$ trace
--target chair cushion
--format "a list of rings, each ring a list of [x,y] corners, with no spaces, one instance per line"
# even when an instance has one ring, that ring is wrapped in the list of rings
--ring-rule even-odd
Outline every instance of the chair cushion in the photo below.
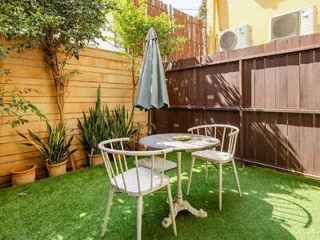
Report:
[[[202,151],[199,151],[192,153],[192,157],[193,156],[197,158],[204,159],[213,162],[221,163],[225,163],[230,161],[233,159],[232,155],[226,152],[223,152],[211,150],[206,150]]]
[[[169,177],[165,175],[163,176],[163,180],[161,183],[161,180],[162,174],[154,171],[153,174],[153,185],[152,183],[153,188],[151,190],[151,170],[143,167],[139,167],[140,190],[142,195],[152,192],[167,185],[170,181]],[[117,175],[116,177],[111,180],[111,184],[115,187],[120,191],[126,193],[124,183],[124,179],[126,185],[128,194],[134,196],[138,196],[139,194],[137,174],[137,168],[133,168],[129,170],[124,172],[122,177],[122,174]]]

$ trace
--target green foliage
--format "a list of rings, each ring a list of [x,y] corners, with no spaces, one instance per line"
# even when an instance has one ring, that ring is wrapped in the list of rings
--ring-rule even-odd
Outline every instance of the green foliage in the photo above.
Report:
[[[121,46],[123,54],[131,60],[131,73],[133,89],[133,101],[134,99],[134,94],[138,78],[137,80],[138,67],[136,63],[138,57],[142,57],[144,53],[143,44],[146,40],[146,36],[151,27],[155,28],[158,38],[158,42],[161,55],[164,58],[172,54],[178,48],[181,43],[185,42],[186,39],[179,37],[176,38],[172,36],[172,32],[176,29],[182,27],[175,24],[174,21],[170,20],[169,15],[164,13],[157,17],[153,17],[145,14],[147,6],[143,0],[139,0],[139,7],[135,7],[134,1],[128,0],[118,0],[115,7],[111,12],[114,17],[114,23],[110,28],[116,33],[117,37],[110,39],[116,42]]]
[[[199,19],[205,22],[207,21],[207,0],[202,0],[201,4],[199,8],[199,12],[198,15]]]
[[[96,43],[96,40],[103,38],[102,33],[103,26],[106,22],[106,16],[110,5],[109,0],[44,0],[28,0],[24,1],[18,0],[1,1],[0,8],[0,34],[4,36],[9,40],[15,39],[18,40],[18,44],[14,44],[9,50],[14,48],[19,52],[33,48],[39,48],[43,50],[46,62],[50,69],[54,80],[57,93],[57,100],[60,116],[60,120],[63,121],[64,98],[69,79],[76,71],[66,71],[65,67],[70,59],[74,57],[78,59],[80,53],[88,43]]]
[[[147,6],[143,1],[139,0],[139,7],[136,7],[132,1],[122,0],[118,0],[115,8],[111,11],[114,17],[114,23],[111,27],[118,37],[112,39],[120,44],[120,45],[124,50],[124,54],[128,56],[130,59],[143,56],[143,44],[146,40],[146,36],[151,27],[153,27],[157,33],[159,46],[162,58],[163,57],[169,56],[173,51],[177,49],[179,45],[185,41],[183,38],[174,38],[170,35],[174,30],[180,27],[173,22],[175,21],[170,21],[169,15],[164,13],[157,17],[147,16],[145,13]]]
[[[132,141],[133,145],[132,146],[133,150],[135,150],[138,143],[142,136],[141,131],[143,130],[143,126],[140,122],[136,122],[138,123],[135,123],[136,131],[133,135],[132,137]]]
[[[88,117],[83,111],[83,124],[78,118],[78,127],[81,133],[82,137],[81,141],[84,146],[86,151],[90,154],[90,161],[91,163],[92,156],[100,153],[98,146],[99,142],[108,139],[109,135],[108,129],[105,120],[105,111],[101,109],[101,89],[100,84],[97,93],[97,97],[95,109],[91,108],[89,109],[89,113]]]
[[[120,44],[120,45],[124,50],[124,52],[130,59],[138,57],[142,57],[144,52],[142,44],[145,42],[146,36],[150,28],[153,27],[157,33],[159,46],[162,57],[169,56],[173,51],[177,49],[179,45],[185,41],[183,38],[175,38],[170,35],[176,29],[182,27],[177,25],[169,19],[169,15],[164,13],[157,17],[153,17],[145,14],[147,6],[143,1],[139,0],[139,7],[136,7],[133,1],[119,0],[115,8],[111,11],[114,17],[114,23],[111,27],[118,37],[112,39]]]
[[[109,129],[110,135],[109,137],[112,139],[119,138],[128,137],[132,138],[139,130],[139,125],[133,123],[132,119],[132,115],[128,114],[126,110],[124,105],[119,105],[115,107],[115,109],[110,111],[107,107],[106,112],[106,119],[107,125]]]
[[[9,50],[8,49],[2,46],[0,46],[0,59],[2,59],[6,58],[7,54],[8,56]]]
[[[46,143],[41,140],[38,136],[29,130],[28,129],[30,137],[28,137],[20,132],[17,131],[20,136],[29,141],[21,144],[27,146],[32,146],[36,147],[46,161],[48,161],[48,164],[56,164],[64,161],[68,159],[70,155],[71,155],[78,149],[69,150],[74,137],[74,135],[71,136],[67,142],[67,133],[68,129],[66,124],[60,124],[52,128],[47,120],[46,125],[47,123],[48,142]]]
[[[20,88],[16,86],[9,88],[8,85],[10,83],[10,79],[5,79],[3,84],[1,82],[0,89],[0,117],[5,115],[6,116],[14,116],[13,120],[9,120],[8,122],[11,126],[13,128],[23,124],[28,123],[28,120],[21,114],[29,112],[35,113],[41,120],[46,119],[46,118],[42,111],[37,108],[31,101],[26,99],[24,96],[29,94],[33,92],[41,94],[38,90],[30,88]],[[10,73],[9,69],[0,70],[0,76],[2,75],[6,78]]]
[[[58,0],[54,1],[50,0],[30,0],[26,1],[14,0],[8,0],[0,4],[0,33],[10,39],[25,37],[29,37],[19,47],[24,49],[39,46],[46,48],[53,48],[69,56],[79,57],[79,50],[82,50],[88,42],[96,42],[97,38],[103,38],[101,31],[106,20],[106,16],[110,3],[106,0]]]
[[[84,146],[86,151],[90,154],[90,163],[91,161],[92,155],[99,154],[100,152],[98,145],[101,141],[115,138],[128,137],[133,138],[141,129],[141,125],[133,123],[132,119],[132,115],[129,115],[126,110],[124,105],[118,106],[113,110],[105,109],[101,109],[101,88],[100,84],[97,93],[97,97],[96,104],[95,108],[90,108],[88,117],[83,111],[83,123],[78,118],[78,127],[81,133],[82,137],[80,140]]]

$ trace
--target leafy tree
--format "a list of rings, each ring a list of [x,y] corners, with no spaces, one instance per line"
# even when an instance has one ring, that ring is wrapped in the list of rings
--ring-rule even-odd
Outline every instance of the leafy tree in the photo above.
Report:
[[[198,15],[199,19],[205,22],[207,21],[207,0],[202,0],[202,2],[199,8],[199,12]]]
[[[136,6],[133,0],[118,0],[116,5],[111,12],[114,18],[114,23],[110,28],[116,33],[117,37],[110,39],[116,42],[121,46],[123,54],[130,59],[131,63],[130,69],[131,69],[133,92],[134,94],[137,83],[137,74],[138,72],[137,59],[143,56],[144,51],[143,44],[145,42],[146,36],[150,28],[153,27],[157,34],[160,52],[162,57],[164,58],[172,54],[186,39],[179,37],[176,38],[172,36],[174,30],[181,27],[175,24],[174,21],[170,20],[169,15],[164,13],[156,17],[146,15],[146,10],[147,6],[143,0],[138,1],[138,6]]]
[[[44,53],[45,61],[50,69],[54,80],[57,95],[56,99],[60,116],[60,121],[63,122],[63,117],[64,101],[69,79],[77,70],[69,71],[65,68],[71,58],[78,59],[80,53],[88,43],[96,43],[96,39],[103,38],[101,31],[106,21],[106,17],[110,4],[109,0],[8,0],[0,2],[0,34],[6,37],[8,41],[15,40],[9,43],[18,43],[9,48],[9,50],[16,49],[18,52],[33,48],[40,48]]]

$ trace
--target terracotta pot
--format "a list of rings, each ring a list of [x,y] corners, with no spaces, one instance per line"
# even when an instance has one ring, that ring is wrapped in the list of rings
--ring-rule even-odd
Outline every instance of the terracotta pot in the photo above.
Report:
[[[103,164],[103,158],[101,154],[95,154],[97,155],[93,155],[91,161],[90,165],[93,166]],[[90,163],[90,154],[88,154],[88,159]]]
[[[48,163],[47,168],[49,173],[49,177],[52,177],[61,175],[66,173],[66,167],[67,159],[66,161],[56,164],[49,165]]]
[[[122,155],[115,155],[115,159],[113,155],[114,154],[108,154],[110,161],[114,161],[117,160],[115,161],[119,160],[119,157],[122,161],[124,158],[124,156]]]
[[[119,160],[123,160],[124,159],[124,155],[116,155],[116,160],[118,161]]]
[[[148,150],[144,147],[139,145],[136,146],[136,151],[146,151]]]
[[[34,182],[35,180],[36,165],[34,164],[26,164],[24,165],[19,165],[15,166],[10,169],[11,175],[11,179],[13,187],[14,186],[29,183]]]

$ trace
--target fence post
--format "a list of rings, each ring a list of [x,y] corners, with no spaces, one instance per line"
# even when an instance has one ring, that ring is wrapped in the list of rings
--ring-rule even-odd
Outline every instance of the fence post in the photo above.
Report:
[[[240,123],[240,157],[243,161],[244,157],[244,122],[243,115],[243,111],[244,87],[244,77],[243,64],[243,60],[239,60],[239,69],[240,81],[239,85],[240,99],[239,105]]]

